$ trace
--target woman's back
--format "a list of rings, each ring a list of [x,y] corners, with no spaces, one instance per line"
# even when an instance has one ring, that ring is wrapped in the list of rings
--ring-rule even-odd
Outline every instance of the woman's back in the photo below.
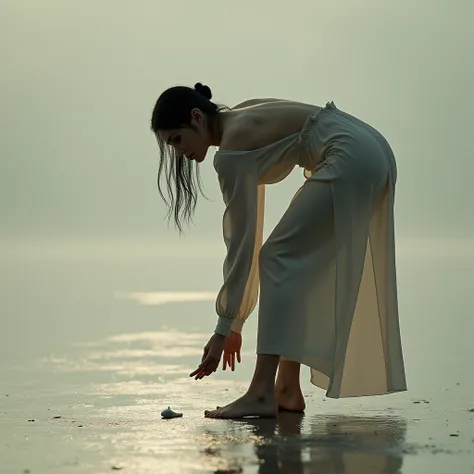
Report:
[[[252,150],[263,147],[300,131],[309,115],[316,113],[322,107],[298,102],[275,99],[253,99],[237,105],[227,113],[232,115],[232,119],[223,133],[220,150]]]

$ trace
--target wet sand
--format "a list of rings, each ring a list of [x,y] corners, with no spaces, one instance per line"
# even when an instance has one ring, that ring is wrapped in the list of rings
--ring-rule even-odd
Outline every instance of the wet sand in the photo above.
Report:
[[[417,302],[443,286],[445,295],[415,321],[404,323],[409,392],[379,397],[331,400],[308,382],[308,372],[303,369],[302,380],[308,407],[304,414],[281,413],[276,420],[221,421],[205,419],[202,411],[232,401],[245,391],[253,368],[255,319],[245,329],[243,362],[235,373],[221,372],[198,383],[188,377],[200,358],[201,350],[210,334],[205,330],[212,318],[204,315],[213,305],[205,302],[148,307],[114,297],[114,291],[124,289],[124,282],[111,267],[97,268],[93,278],[83,279],[90,274],[90,265],[39,264],[9,265],[8,281],[2,280],[2,290],[6,290],[2,320],[2,357],[0,363],[0,473],[97,473],[118,472],[139,474],[236,473],[407,473],[474,473],[474,388],[469,362],[463,363],[460,356],[470,345],[469,325],[462,331],[452,331],[454,311],[443,327],[445,308],[454,298],[468,300],[468,287],[444,285],[448,270],[441,279],[421,279],[407,268],[402,277],[407,286],[401,309],[410,310],[409,288],[418,281]],[[159,413],[169,405],[184,417],[163,421]],[[144,272],[133,289],[143,288],[151,276]],[[439,327],[430,331],[425,321],[436,320]],[[463,267],[467,277],[473,269],[471,262]],[[201,317],[204,322],[191,324],[189,319]]]
[[[203,410],[233,399],[245,390],[245,381],[222,380],[218,376],[198,383],[188,377],[193,353],[198,355],[207,335],[163,331],[113,337],[75,348],[72,354],[44,359],[31,371],[25,370],[15,383],[3,384],[14,377],[4,369],[0,406],[1,460],[0,473],[30,473],[103,473],[115,470],[137,473],[299,473],[313,472],[340,473],[364,472],[391,473],[447,472],[456,466],[455,472],[471,472],[474,467],[474,412],[470,412],[461,384],[424,399],[413,399],[408,393],[363,399],[329,400],[307,382],[303,385],[309,406],[304,414],[281,413],[276,420],[223,421],[203,419]],[[187,357],[169,357],[164,364],[162,354],[173,347],[176,340],[181,341]],[[161,420],[160,411],[169,405],[184,414],[183,419]],[[249,368],[252,355],[245,353]]]

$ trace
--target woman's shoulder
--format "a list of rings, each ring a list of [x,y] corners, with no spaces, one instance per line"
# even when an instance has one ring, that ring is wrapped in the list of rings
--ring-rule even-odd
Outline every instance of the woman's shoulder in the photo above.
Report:
[[[259,99],[252,99],[242,103],[237,107],[228,112],[232,119],[228,121],[228,125],[224,130],[220,147],[221,151],[250,151],[267,145],[299,131],[302,127],[309,114],[313,113],[319,107],[294,101],[279,99]]]
[[[239,103],[230,108],[232,109],[230,110],[236,110],[254,106],[273,102],[283,102],[287,100],[285,99],[269,98],[252,98],[254,99],[249,99]]]
[[[229,113],[234,117],[224,133],[220,147],[220,151],[230,150],[233,151],[248,151],[258,147],[262,139],[262,128],[265,123],[265,118],[268,112],[265,106],[277,106],[277,104],[290,103],[291,101],[285,99],[271,98],[253,98],[242,102],[232,107]]]
[[[218,151],[244,151],[252,149],[255,135],[255,131],[258,125],[259,117],[252,114],[247,113],[244,115],[236,115],[223,134],[221,143]]]

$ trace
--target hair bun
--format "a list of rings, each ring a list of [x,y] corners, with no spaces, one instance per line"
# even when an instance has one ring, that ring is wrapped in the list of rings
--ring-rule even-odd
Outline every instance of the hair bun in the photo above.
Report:
[[[203,96],[209,100],[212,98],[212,94],[211,90],[207,85],[203,85],[203,84],[199,82],[195,84],[194,88],[199,94]]]

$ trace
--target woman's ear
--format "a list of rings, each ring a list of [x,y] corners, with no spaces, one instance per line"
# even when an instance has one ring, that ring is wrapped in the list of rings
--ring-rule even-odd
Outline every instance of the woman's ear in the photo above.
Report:
[[[204,116],[201,110],[197,108],[193,108],[191,112],[191,120],[195,120],[198,124],[201,124],[203,121]]]

